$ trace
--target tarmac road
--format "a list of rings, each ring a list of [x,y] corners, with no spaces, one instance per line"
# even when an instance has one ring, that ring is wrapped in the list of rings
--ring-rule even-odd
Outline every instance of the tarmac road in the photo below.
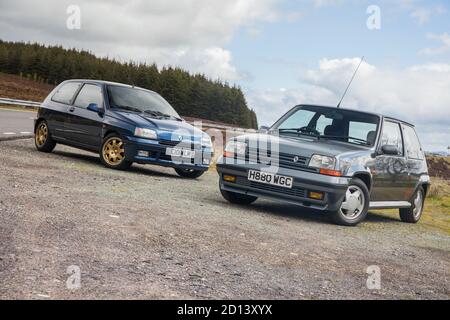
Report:
[[[135,165],[127,172],[109,170],[102,166],[97,155],[58,145],[52,154],[36,152],[32,139],[0,142],[0,299],[64,299],[81,298],[104,299],[110,298],[143,299],[201,298],[246,299],[366,299],[450,299],[450,235],[420,223],[416,225],[401,223],[397,214],[372,213],[365,222],[354,228],[331,225],[323,214],[284,204],[261,200],[250,206],[229,205],[218,192],[218,175],[212,170],[197,180],[180,179],[171,168]],[[368,280],[380,280],[379,290],[367,285],[369,266],[377,266],[381,272],[379,278]]]
[[[6,109],[0,108],[0,140],[3,138],[10,138],[18,136],[25,136],[33,134],[33,120],[36,116],[36,113],[33,111],[18,110]]]

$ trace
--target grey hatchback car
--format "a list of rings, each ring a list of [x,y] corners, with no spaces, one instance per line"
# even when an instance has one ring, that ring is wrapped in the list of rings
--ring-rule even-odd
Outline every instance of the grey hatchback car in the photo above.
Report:
[[[311,105],[299,105],[290,110],[271,127],[262,132],[235,137],[226,144],[223,155],[218,161],[217,168],[220,178],[219,186],[222,196],[231,203],[242,204],[250,204],[260,197],[269,198],[327,212],[336,224],[349,226],[355,226],[366,218],[369,209],[399,209],[401,221],[412,223],[418,222],[422,214],[426,195],[430,182],[425,156],[413,125],[397,119],[377,114],[339,108]]]

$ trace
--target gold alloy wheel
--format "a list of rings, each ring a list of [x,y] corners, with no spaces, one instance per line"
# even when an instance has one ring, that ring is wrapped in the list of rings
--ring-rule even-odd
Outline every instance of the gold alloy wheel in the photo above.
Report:
[[[121,139],[116,137],[111,137],[113,138],[108,139],[105,143],[102,150],[104,159],[108,164],[112,166],[116,166],[121,164],[125,157],[124,152],[125,152],[124,147],[124,145]]]
[[[36,143],[38,147],[42,147],[44,145],[47,140],[48,134],[48,128],[46,123],[45,122],[41,122],[43,123],[40,123],[36,131],[35,138]]]

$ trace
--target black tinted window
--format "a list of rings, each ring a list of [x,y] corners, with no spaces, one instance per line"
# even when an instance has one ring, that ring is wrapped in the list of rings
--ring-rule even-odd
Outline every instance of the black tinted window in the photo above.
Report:
[[[381,141],[381,146],[386,145],[391,145],[396,146],[399,152],[399,155],[403,155],[403,144],[402,137],[400,129],[400,125],[397,123],[392,122],[388,121],[385,121],[383,127],[383,131]]]
[[[301,106],[295,108],[275,123],[271,130],[278,130],[281,135],[299,135],[303,134],[325,139],[346,142],[361,145],[374,145],[378,130],[379,117],[375,115],[348,110],[317,106]]]
[[[53,96],[52,99],[54,101],[66,104],[70,104],[70,103],[79,87],[81,86],[81,83],[74,82],[70,82],[65,84],[61,86]]]
[[[121,86],[109,85],[107,89],[110,107],[137,112],[145,112],[149,114],[179,118],[178,113],[173,108],[165,99],[155,92],[149,91],[143,89]]]
[[[408,158],[419,159],[423,159],[424,156],[422,151],[421,146],[416,133],[414,129],[413,128],[408,126],[404,126],[403,129],[404,136],[405,142],[405,147]]]
[[[86,84],[85,84],[78,95],[75,101],[74,105],[78,107],[85,108],[90,104],[93,103],[97,104],[99,108],[103,107],[103,100],[101,87],[96,85]]]

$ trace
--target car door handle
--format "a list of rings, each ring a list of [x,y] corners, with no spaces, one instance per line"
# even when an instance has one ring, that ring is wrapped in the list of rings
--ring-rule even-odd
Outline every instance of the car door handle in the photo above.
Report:
[[[75,107],[73,106],[69,108],[69,112],[74,112],[75,111]]]

